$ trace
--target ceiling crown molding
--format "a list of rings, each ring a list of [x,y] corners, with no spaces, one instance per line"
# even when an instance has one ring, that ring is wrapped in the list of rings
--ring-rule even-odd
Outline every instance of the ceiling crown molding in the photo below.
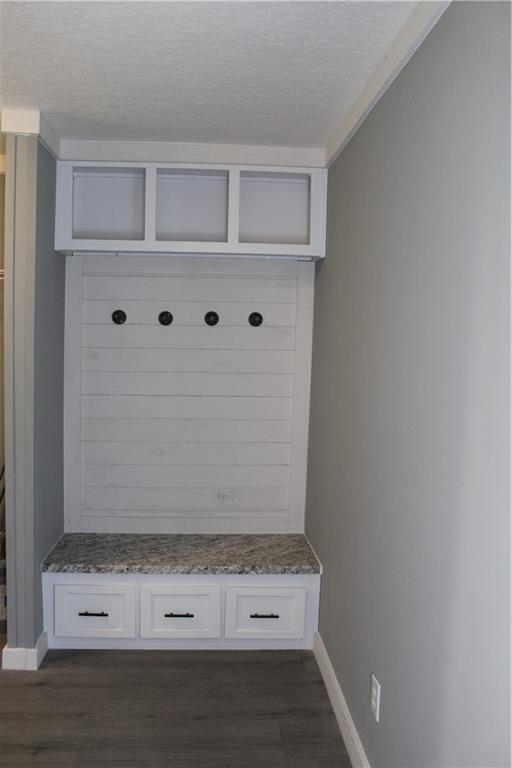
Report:
[[[380,65],[370,77],[365,87],[353,104],[348,113],[329,140],[325,149],[325,165],[329,167],[333,163],[367,116],[439,20],[449,5],[451,0],[421,0],[395,39],[382,60]]]
[[[325,148],[250,145],[133,141],[65,140],[60,141],[60,158],[64,160],[135,162],[160,162],[264,165],[279,166],[324,167]]]

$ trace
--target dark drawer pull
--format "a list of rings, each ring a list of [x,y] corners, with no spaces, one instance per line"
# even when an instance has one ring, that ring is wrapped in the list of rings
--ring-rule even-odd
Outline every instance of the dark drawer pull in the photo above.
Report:
[[[103,612],[91,612],[86,611],[82,612],[79,612],[78,616],[85,617],[108,617],[109,615],[108,613],[101,611]]]
[[[188,612],[184,613],[177,613],[171,612],[163,615],[166,618],[194,618],[194,614]]]
[[[255,613],[250,615],[251,620],[252,619],[278,619],[280,618],[278,614],[271,613],[269,614],[263,614]]]

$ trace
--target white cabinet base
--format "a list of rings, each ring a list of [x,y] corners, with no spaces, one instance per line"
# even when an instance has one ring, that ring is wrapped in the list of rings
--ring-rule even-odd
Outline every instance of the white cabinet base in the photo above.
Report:
[[[266,575],[186,575],[45,573],[43,577],[44,622],[49,649],[151,649],[155,650],[234,649],[311,649],[318,622],[320,574]],[[107,635],[108,629],[96,622],[109,621],[111,617],[78,616],[79,613],[110,613],[117,611],[117,631]]]

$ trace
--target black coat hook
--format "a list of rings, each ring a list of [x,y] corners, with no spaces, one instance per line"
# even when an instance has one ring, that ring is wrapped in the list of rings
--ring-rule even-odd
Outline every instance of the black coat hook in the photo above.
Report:
[[[251,326],[256,327],[260,326],[263,322],[263,317],[261,313],[257,312],[253,312],[249,315],[248,319],[249,323]]]
[[[174,318],[173,317],[172,313],[169,311],[163,311],[159,314],[158,319],[160,324],[164,326],[168,326],[168,325],[172,324]]]
[[[114,310],[111,317],[114,324],[119,325],[124,324],[127,318],[126,312],[120,309],[115,309],[117,310]]]
[[[215,326],[219,321],[219,315],[214,311],[210,311],[205,314],[204,319],[205,323],[210,326]]]

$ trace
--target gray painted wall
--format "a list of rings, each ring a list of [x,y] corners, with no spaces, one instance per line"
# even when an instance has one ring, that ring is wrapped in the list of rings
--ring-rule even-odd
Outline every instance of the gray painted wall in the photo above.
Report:
[[[41,561],[63,533],[64,522],[63,507],[63,411],[65,258],[54,251],[54,236],[56,184],[56,161],[40,143],[37,158],[36,262],[35,297],[34,406],[34,582],[35,639],[42,631]]]
[[[8,137],[6,201],[5,362],[5,398],[6,432],[8,643],[10,647],[33,647],[43,629],[40,562],[63,531],[62,446],[64,295],[65,259],[53,253],[56,162],[34,137]]]
[[[418,51],[380,101],[330,170],[327,260],[318,270],[316,289],[307,532],[324,565],[319,628],[372,766],[509,766],[509,352],[509,210],[510,6],[506,3],[459,3],[452,4]],[[375,724],[368,709],[369,675],[373,671],[382,685],[381,723]]]

